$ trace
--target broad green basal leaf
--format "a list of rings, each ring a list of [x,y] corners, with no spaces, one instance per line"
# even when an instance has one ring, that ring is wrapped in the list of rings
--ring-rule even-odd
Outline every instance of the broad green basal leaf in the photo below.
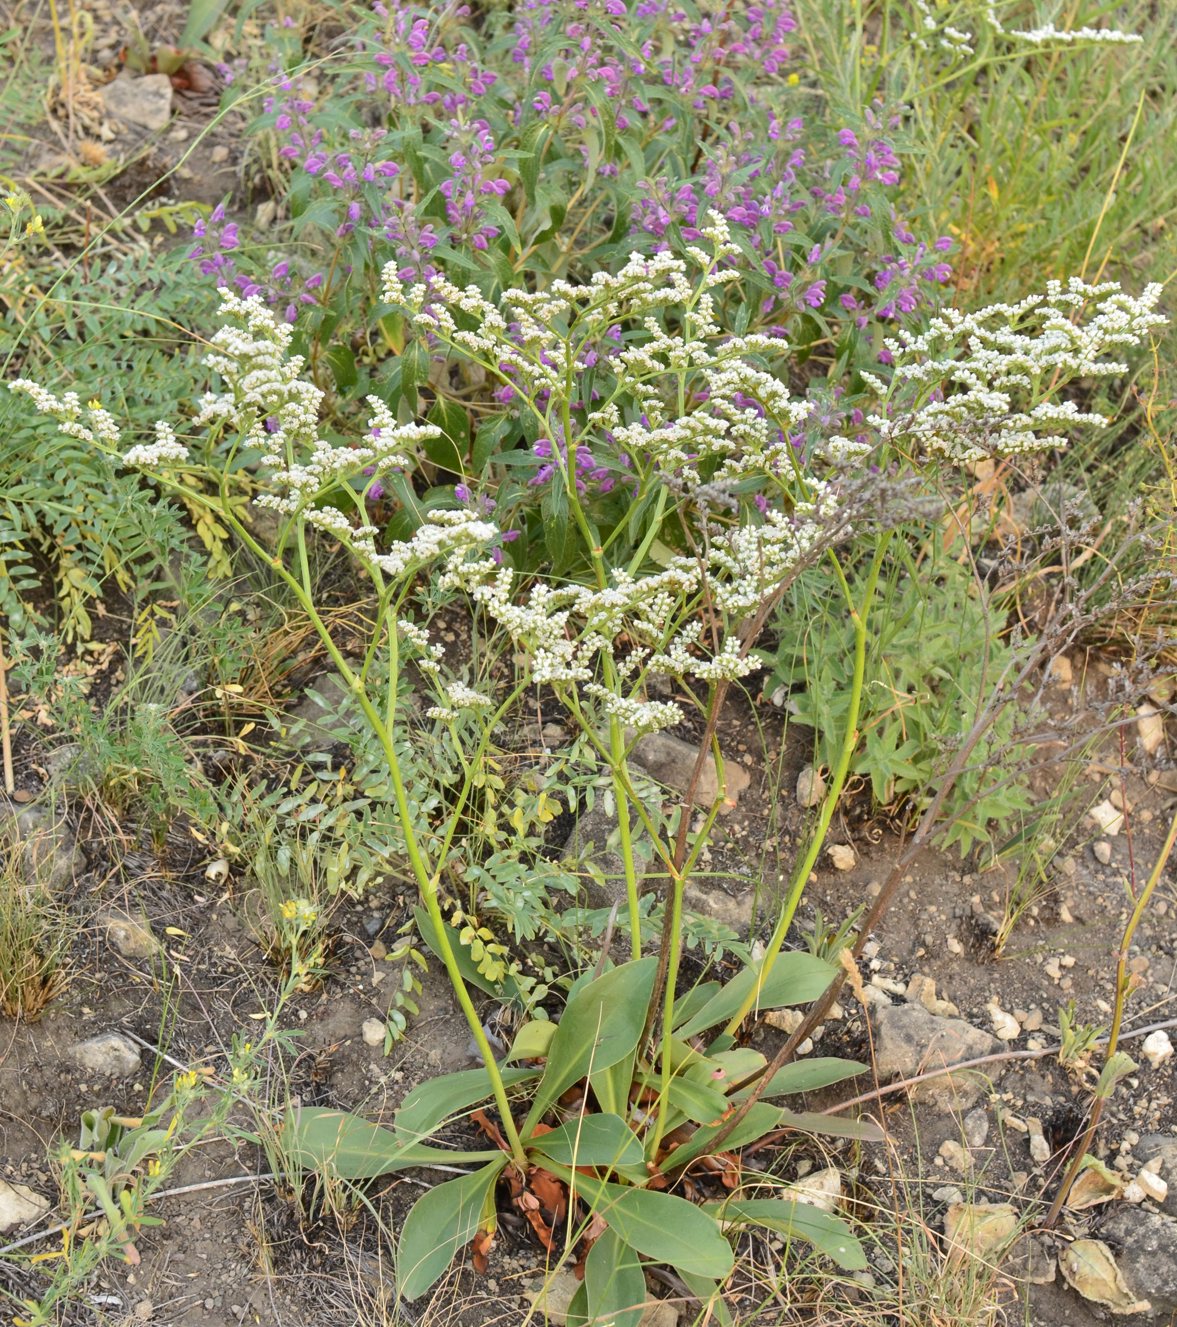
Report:
[[[789,1237],[805,1240],[844,1269],[854,1271],[866,1269],[867,1262],[862,1245],[846,1221],[815,1206],[802,1202],[779,1199],[732,1199],[722,1203],[707,1204],[705,1209],[724,1223],[737,1223],[759,1225]]]
[[[494,1093],[485,1067],[453,1073],[426,1080],[409,1093],[395,1113],[394,1120],[398,1133],[416,1139],[425,1138],[435,1131],[444,1121],[490,1098]],[[500,1071],[505,1087],[540,1078],[540,1070],[524,1068],[508,1068]]]
[[[367,1179],[410,1167],[437,1162],[449,1163],[489,1160],[499,1155],[495,1150],[466,1152],[429,1146],[416,1139],[372,1123],[356,1115],[331,1109],[305,1107],[292,1112],[285,1124],[282,1137],[283,1151],[292,1171],[302,1169],[331,1174],[347,1179]]]
[[[824,992],[836,974],[836,969],[830,964],[806,952],[787,952],[778,956],[760,992],[756,1008],[769,1009],[806,1003],[816,999]],[[684,1040],[727,1021],[737,1013],[746,997],[754,990],[758,976],[758,967],[747,967],[712,995],[706,1003],[675,1029],[675,1036]]]
[[[639,1255],[610,1226],[594,1243],[586,1260],[584,1283],[587,1301],[587,1316],[589,1324],[610,1324],[614,1327],[637,1327],[643,1316],[643,1305],[648,1298],[643,1270]]]
[[[551,1043],[543,1078],[523,1130],[528,1133],[565,1090],[591,1071],[601,1071],[629,1056],[636,1049],[643,1031],[658,960],[652,957],[620,965],[581,988],[568,1002]]]
[[[677,1268],[684,1268],[704,1277],[723,1278],[732,1270],[734,1257],[713,1216],[682,1198],[662,1192],[624,1187],[579,1174],[567,1172],[561,1168],[561,1177],[573,1183],[582,1200],[630,1247],[647,1258]]]
[[[410,1210],[399,1239],[397,1257],[397,1286],[401,1298],[412,1301],[428,1291],[444,1273],[459,1251],[472,1240],[477,1231],[494,1213],[494,1186],[508,1159],[501,1157],[479,1170],[442,1184],[424,1194]]]
[[[609,1114],[591,1114],[573,1119],[527,1143],[528,1150],[564,1165],[606,1167],[642,1165],[644,1157],[641,1142],[621,1116]]]

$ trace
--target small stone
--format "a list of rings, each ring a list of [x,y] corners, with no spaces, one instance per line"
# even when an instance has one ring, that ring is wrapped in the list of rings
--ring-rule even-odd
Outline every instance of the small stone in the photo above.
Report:
[[[698,747],[664,732],[644,734],[633,747],[633,759],[656,780],[682,794],[688,792],[699,753]],[[699,778],[694,788],[693,801],[697,806],[711,807],[719,796],[719,780],[714,756],[708,752],[703,762]],[[724,763],[724,803],[720,810],[730,810],[737,804],[740,794],[750,786],[751,778],[747,771],[734,760],[726,759]]]
[[[836,1167],[828,1167],[785,1186],[780,1196],[818,1208],[832,1214],[842,1201],[843,1195],[842,1175]]]
[[[11,1185],[0,1179],[0,1235],[28,1225],[42,1217],[50,1208],[50,1202],[26,1186],[18,1184]]]
[[[647,1306],[639,1321],[638,1327],[676,1327],[679,1321],[677,1308],[670,1302],[663,1300]]]
[[[1003,1010],[994,1002],[989,1005],[988,1009],[995,1036],[1001,1041],[1011,1041],[1020,1035],[1021,1029],[1016,1018],[1011,1014]]]
[[[970,1148],[977,1149],[983,1147],[987,1141],[989,1130],[989,1118],[985,1110],[981,1108],[976,1108],[966,1113],[963,1122],[963,1130],[966,1141]]]
[[[946,939],[946,946],[948,950],[952,955],[957,956],[963,955],[964,947],[961,941],[954,936],[948,936]]]
[[[136,77],[125,70],[116,79],[99,90],[107,114],[114,119],[153,130],[160,130],[166,126],[171,116],[173,93],[172,82],[166,73]]]
[[[1022,1027],[1025,1032],[1034,1032],[1038,1031],[1042,1028],[1044,1020],[1044,1015],[1040,1008],[1035,1007],[1027,1013],[1026,1017],[1021,1021]]]
[[[1060,654],[1051,660],[1048,669],[1048,674],[1052,682],[1059,687],[1068,687],[1072,685],[1073,679],[1073,666],[1069,658],[1064,654]]]
[[[1043,967],[1045,972],[1051,979],[1057,983],[1062,977],[1061,965],[1057,956],[1049,959],[1044,962]]]
[[[222,164],[228,160],[230,154],[229,149],[225,144],[218,144],[211,149],[210,156],[210,161],[214,164]]]
[[[1112,848],[1110,843],[1102,838],[1093,842],[1091,846],[1093,855],[1097,861],[1104,865],[1109,865],[1112,859]]]
[[[117,1032],[105,1032],[78,1043],[71,1050],[72,1057],[83,1068],[93,1073],[113,1077],[128,1077],[137,1072],[141,1066],[140,1049],[128,1038]]]
[[[134,1307],[133,1314],[136,1321],[145,1323],[150,1321],[155,1311],[155,1306],[151,1300],[146,1299],[138,1302]]]
[[[567,1322],[572,1301],[581,1284],[570,1270],[562,1269],[534,1284],[526,1293],[526,1297],[532,1304],[540,1321],[561,1324]]]
[[[903,994],[906,1001],[918,1003],[930,1013],[938,1017],[957,1017],[960,1011],[952,1001],[937,996],[935,981],[926,975],[917,973],[912,978]]]
[[[160,943],[154,935],[149,922],[144,918],[137,918],[118,910],[111,910],[100,915],[99,921],[104,926],[108,941],[123,957],[138,960],[153,957],[160,951]]]
[[[1164,1204],[1168,1194],[1168,1182],[1153,1171],[1146,1168],[1140,1171],[1135,1181],[1142,1191],[1146,1198],[1159,1204]]]
[[[831,844],[827,849],[827,853],[835,869],[841,871],[848,871],[853,869],[858,861],[854,850],[850,845],[840,844]]]
[[[1164,726],[1163,717],[1154,705],[1147,703],[1137,708],[1137,731],[1139,744],[1147,756],[1153,756],[1164,742]]]
[[[940,1146],[938,1154],[949,1166],[963,1174],[969,1169],[970,1159],[968,1152],[960,1143],[953,1139],[948,1139]]]
[[[1096,825],[1102,834],[1113,838],[1120,833],[1124,822],[1124,814],[1122,810],[1116,807],[1110,798],[1092,807],[1088,812],[1088,816]]]
[[[964,1199],[961,1189],[954,1185],[945,1185],[934,1190],[931,1195],[933,1200],[951,1205],[963,1203]]]
[[[1060,903],[1058,910],[1058,914],[1059,922],[1064,925],[1070,925],[1074,923],[1074,917],[1066,903]]]
[[[1160,1029],[1148,1035],[1141,1044],[1141,1050],[1144,1057],[1154,1069],[1158,1068],[1172,1057],[1174,1053],[1174,1048],[1166,1031]]]
[[[808,808],[819,804],[824,798],[826,794],[826,783],[819,770],[812,766],[806,766],[798,775],[796,786],[796,799],[801,806]]]
[[[368,1018],[363,1021],[361,1032],[365,1045],[372,1047],[383,1046],[386,1034],[386,1025],[382,1020],[375,1018]]]
[[[1041,1165],[1047,1163],[1052,1155],[1050,1147],[1042,1131],[1040,1122],[1035,1129],[1035,1121],[1031,1121],[1028,1134],[1029,1152],[1034,1162]]]

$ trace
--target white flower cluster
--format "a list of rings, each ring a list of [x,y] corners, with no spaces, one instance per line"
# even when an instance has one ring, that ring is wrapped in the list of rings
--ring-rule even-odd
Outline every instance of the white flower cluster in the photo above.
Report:
[[[1106,356],[1116,348],[1136,345],[1168,320],[1156,310],[1162,287],[1150,284],[1140,297],[1129,296],[1114,281],[1091,286],[1074,277],[1066,285],[1049,281],[1045,295],[1032,295],[1014,305],[996,304],[970,314],[947,308],[920,337],[885,341],[894,361],[894,384],[911,383],[934,387],[944,398],[930,400],[911,413],[869,416],[868,422],[882,438],[915,440],[927,451],[957,462],[973,461],[989,455],[1011,455],[1065,444],[1066,435],[1043,430],[1105,424],[1103,416],[1079,411],[1073,402],[1034,399],[1044,393],[1056,391],[1070,378],[1124,375],[1128,366]],[[876,376],[866,375],[868,382],[883,396],[889,389]],[[1019,393],[1030,399],[1024,405],[1014,402]]]
[[[624,728],[632,730],[636,734],[653,732],[674,725],[683,719],[682,709],[674,702],[641,701],[635,697],[619,695],[600,684],[593,682],[585,686],[585,691],[599,702],[602,712],[610,718],[617,718]]]
[[[766,353],[778,356],[787,348],[781,340],[756,334],[721,339],[712,289],[740,276],[737,269],[720,265],[738,252],[722,214],[713,211],[702,233],[712,252],[691,245],[686,261],[667,252],[648,257],[634,252],[616,275],[600,271],[584,286],[557,280],[542,292],[508,289],[494,305],[473,285],[462,289],[440,276],[403,294],[394,263],[385,268],[385,299],[406,306],[414,321],[450,346],[470,356],[524,397],[550,436],[563,421],[552,402],[580,404],[576,380],[585,348],[607,343],[608,330],[625,323],[644,332],[609,357],[606,368],[617,384],[599,407],[588,412],[579,436],[564,442],[594,448],[606,432],[637,468],[655,466],[674,485],[696,493],[702,503],[713,502],[743,475],[790,470],[786,435],[809,417],[809,403],[791,398],[787,386],[748,357]],[[667,310],[678,310],[679,331],[666,331]],[[477,320],[477,331],[459,327],[455,313]],[[553,454],[553,465],[567,465],[563,455]]]
[[[80,441],[98,445],[108,450],[117,449],[121,442],[121,433],[112,416],[96,401],[89,402],[86,408],[87,425],[82,422],[83,409],[78,394],[68,390],[58,397],[32,380],[19,378],[9,384],[10,391],[28,396],[38,411],[57,419],[61,432]],[[167,436],[173,448],[180,448],[169,428]],[[185,459],[173,455],[170,459]]]
[[[1105,44],[1136,44],[1143,40],[1141,36],[1116,29],[1098,29],[1087,26],[1077,29],[1060,29],[1051,21],[1033,29],[1007,29],[999,17],[996,4],[988,0],[982,20],[996,34],[1029,46],[1039,47],[1054,44],[1100,43]],[[947,24],[941,26],[929,0],[912,0],[920,21],[920,27],[909,34],[914,44],[921,50],[930,50],[930,40],[934,39],[939,48],[955,55],[966,56],[975,54],[976,35],[971,31],[963,30]]]
[[[493,703],[492,698],[471,688],[459,681],[453,680],[446,684],[443,689],[447,704],[430,706],[426,711],[426,717],[447,722],[451,722],[457,719],[462,709],[478,709],[490,707]]]

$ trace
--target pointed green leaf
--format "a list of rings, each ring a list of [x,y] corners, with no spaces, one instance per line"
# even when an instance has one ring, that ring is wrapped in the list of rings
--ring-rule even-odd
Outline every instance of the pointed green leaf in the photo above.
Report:
[[[494,1094],[488,1072],[482,1067],[425,1080],[409,1093],[395,1113],[394,1121],[398,1134],[411,1139],[425,1138],[437,1130],[444,1121],[490,1098]],[[541,1077],[538,1069],[508,1068],[499,1071],[506,1087]]]
[[[528,1021],[522,1025],[517,1033],[509,1053],[505,1058],[506,1062],[524,1059],[542,1059],[547,1055],[558,1025],[548,1019]]]
[[[720,1285],[713,1279],[698,1275],[686,1269],[680,1268],[678,1273],[690,1292],[700,1301],[702,1312],[694,1321],[709,1323],[713,1317],[718,1327],[733,1327],[733,1319],[725,1301],[723,1300]]]
[[[761,1102],[752,1104],[745,1116],[728,1137],[718,1144],[720,1151],[733,1152],[758,1140],[779,1126],[785,1112],[780,1108]],[[677,1148],[663,1164],[675,1170],[694,1159],[711,1151],[711,1142],[725,1125],[720,1122],[699,1128],[689,1140]]]
[[[616,1185],[561,1168],[561,1177],[573,1183],[581,1199],[614,1230],[621,1240],[646,1257],[676,1268],[686,1267],[703,1276],[724,1277],[732,1270],[734,1257],[714,1218],[684,1199],[662,1192]]]
[[[866,1066],[857,1062],[831,1057],[814,1057],[786,1065],[773,1076],[761,1094],[765,1098],[817,1090],[865,1072]]]
[[[806,952],[792,951],[778,956],[761,990],[756,1007],[761,1010],[807,1003],[818,998],[834,978],[835,970],[832,965]],[[738,975],[725,985],[700,1009],[674,1030],[677,1037],[685,1039],[725,1022],[735,1015],[746,997],[755,989],[759,967],[745,967]]]
[[[594,1243],[586,1260],[584,1286],[587,1298],[587,1320],[592,1326],[635,1327],[640,1323],[647,1294],[644,1274],[639,1256],[609,1227]]]
[[[291,1113],[285,1124],[282,1138],[284,1155],[289,1159],[292,1171],[299,1168],[349,1179],[368,1179],[402,1169],[434,1162],[454,1163],[490,1160],[500,1155],[497,1149],[467,1152],[430,1146],[346,1112],[321,1108],[303,1107]]]
[[[420,1297],[443,1275],[459,1251],[470,1242],[493,1208],[493,1192],[496,1181],[507,1163],[504,1156],[479,1170],[442,1184],[424,1194],[414,1205],[405,1221],[398,1245],[397,1282],[400,1296],[411,1301]]]
[[[834,1137],[840,1137],[872,1142],[881,1142],[885,1140],[885,1135],[881,1128],[870,1120],[857,1118],[845,1119],[839,1116],[813,1112],[794,1112],[782,1109],[779,1123],[780,1127],[790,1127],[802,1132]]]
[[[705,1205],[707,1211],[717,1216],[722,1222],[735,1222],[758,1225],[790,1237],[805,1240],[845,1270],[853,1271],[864,1270],[868,1265],[862,1245],[846,1221],[811,1204],[787,1199],[733,1199],[725,1202]]]
[[[550,1047],[546,1069],[523,1131],[528,1134],[560,1095],[590,1071],[604,1070],[632,1053],[641,1039],[657,965],[654,956],[623,964],[599,976],[578,991],[567,1004]]]
[[[641,1165],[644,1155],[642,1144],[623,1118],[612,1114],[593,1114],[575,1118],[527,1143],[528,1149],[563,1165],[605,1167]]]
[[[690,1078],[677,1075],[671,1079],[668,1091],[668,1103],[672,1111],[679,1113],[685,1118],[701,1125],[708,1125],[720,1119],[727,1109],[728,1103],[722,1090],[709,1084],[696,1081]],[[656,1080],[651,1080],[651,1086],[657,1086]]]

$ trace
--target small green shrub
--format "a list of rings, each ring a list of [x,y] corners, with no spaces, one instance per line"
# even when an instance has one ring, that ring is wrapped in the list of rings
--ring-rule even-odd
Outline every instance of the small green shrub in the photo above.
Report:
[[[895,558],[868,645],[867,678],[860,724],[862,735],[850,772],[868,782],[874,807],[917,814],[930,797],[936,777],[1014,657],[995,607],[985,601],[968,569],[947,558],[931,568]],[[815,763],[832,768],[844,734],[853,666],[853,627],[843,612],[827,610],[835,590],[824,567],[805,572],[784,597],[774,625],[779,644],[764,656],[771,670],[764,689],[784,700],[777,688],[791,691],[787,705],[798,721],[815,730]],[[944,808],[946,844],[957,844],[962,856],[1030,804],[1024,780],[1009,770],[1009,751],[1016,714],[1008,707],[977,749]]]

